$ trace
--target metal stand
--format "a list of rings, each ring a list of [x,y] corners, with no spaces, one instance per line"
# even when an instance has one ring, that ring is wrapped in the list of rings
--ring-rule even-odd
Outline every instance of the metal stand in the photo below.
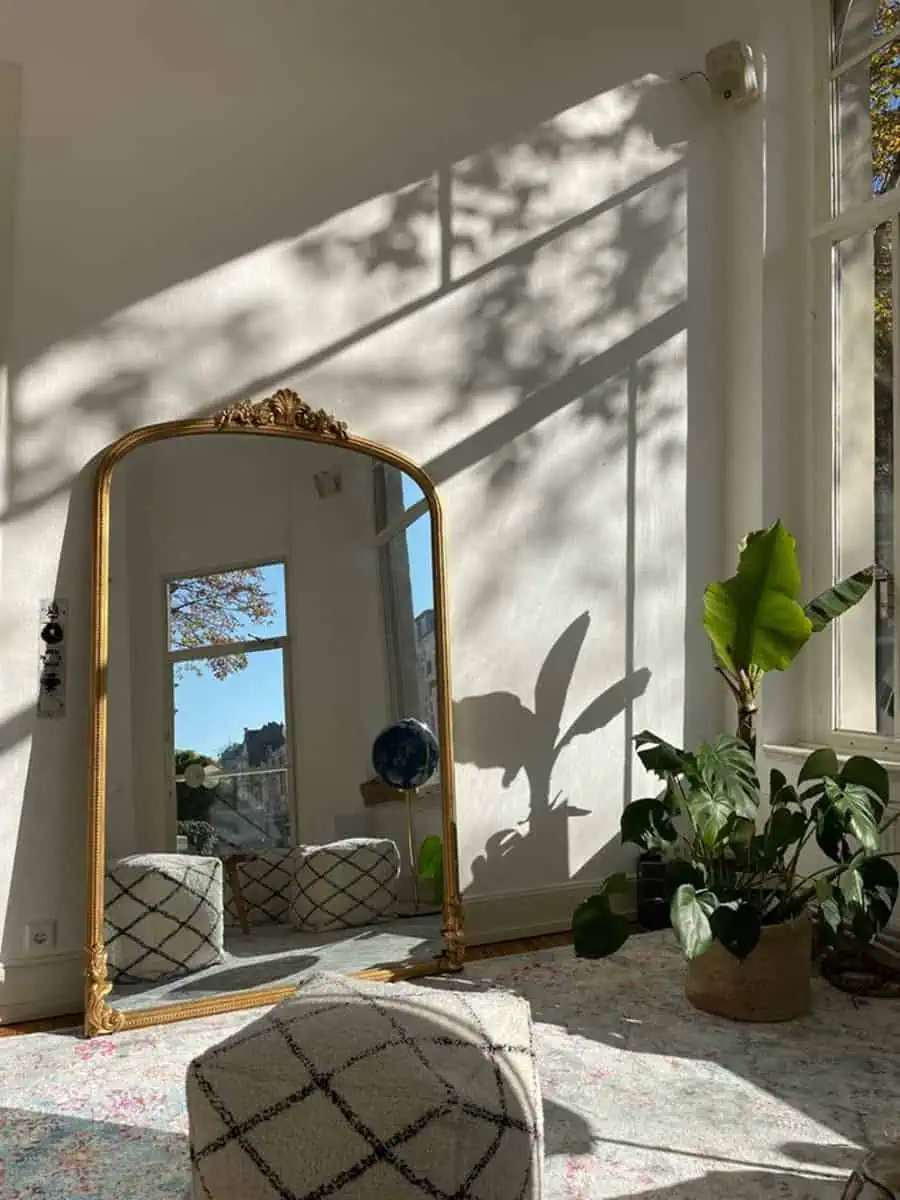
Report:
[[[416,795],[416,789],[411,789],[404,792],[406,808],[408,847],[409,860],[413,886],[414,908],[416,915],[420,910],[420,901],[418,879],[418,871],[416,855],[416,839],[414,823],[413,805]]]

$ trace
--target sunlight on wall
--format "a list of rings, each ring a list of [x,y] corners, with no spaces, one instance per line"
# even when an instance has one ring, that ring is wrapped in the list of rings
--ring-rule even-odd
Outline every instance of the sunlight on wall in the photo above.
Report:
[[[688,705],[707,712],[705,693],[689,696],[683,621],[689,578],[717,553],[718,516],[712,508],[688,538],[689,377],[696,372],[698,404],[718,381],[717,155],[709,114],[678,83],[688,39],[649,48],[640,12],[609,50],[573,37],[511,50],[499,5],[480,34],[480,65],[438,76],[413,54],[403,68],[424,72],[408,95],[393,82],[396,48],[385,29],[380,66],[362,54],[339,96],[331,72],[275,71],[271,96],[260,86],[215,110],[204,89],[217,79],[199,70],[183,94],[160,97],[160,136],[153,136],[152,63],[141,62],[143,140],[128,146],[127,129],[107,120],[70,132],[86,142],[82,161],[40,139],[66,137],[66,75],[52,79],[42,50],[23,195],[16,376],[8,423],[8,495],[3,603],[20,624],[0,693],[0,721],[30,708],[36,669],[25,614],[59,588],[86,608],[88,462],[104,444],[138,425],[211,410],[286,384],[348,421],[352,430],[393,444],[424,464],[440,486],[447,521],[462,883],[481,895],[595,878],[622,856],[616,842],[620,809],[633,781],[628,738],[640,721],[678,737]],[[77,802],[70,780],[84,778],[83,724],[62,730],[26,728],[33,754],[0,745],[0,789],[29,799],[18,840],[0,861],[0,908],[13,870],[8,930],[33,917],[38,894],[49,913],[74,912],[59,934],[66,947],[80,942],[75,868],[59,871],[64,848],[41,837],[47,816]],[[277,38],[261,36],[248,77],[264,81]],[[47,261],[65,213],[65,258],[56,290]],[[594,724],[560,748],[566,729],[591,704]],[[74,692],[86,686],[84,644],[70,667]],[[713,455],[691,486],[720,487]],[[557,796],[584,815],[560,817],[544,837]],[[508,78],[495,79],[491,45],[509,56]],[[510,830],[521,835],[513,856],[492,849]],[[104,112],[102,81],[93,80],[90,111]],[[470,60],[443,32],[434,46]],[[716,446],[721,430],[714,417],[703,434]],[[153,56],[152,43],[135,42],[128,53]],[[378,67],[384,94],[370,90]]]

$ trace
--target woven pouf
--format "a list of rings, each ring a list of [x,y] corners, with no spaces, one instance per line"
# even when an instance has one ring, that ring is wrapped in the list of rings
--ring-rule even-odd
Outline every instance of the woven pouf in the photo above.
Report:
[[[296,848],[267,848],[254,852],[253,857],[239,863],[236,872],[250,925],[288,922],[291,896],[294,888],[294,860],[304,850]],[[239,916],[226,875],[225,888],[225,913],[226,927],[239,925]]]
[[[889,1144],[872,1151],[851,1175],[842,1194],[842,1200],[897,1200],[900,1195],[900,1144]]]
[[[109,864],[106,875],[105,932],[110,978],[123,981],[155,981],[202,969],[223,961],[224,936],[222,863],[218,858],[176,854],[134,855]]]
[[[340,1197],[349,1200],[423,1197],[480,1200],[540,1200],[543,1147],[543,1118],[534,1054],[530,1008],[525,1000],[500,992],[483,993],[400,984],[383,984],[320,973],[308,976],[296,995],[190,1063],[187,1081],[194,1200],[262,1200]]]
[[[395,915],[397,906],[397,881],[400,874],[400,855],[396,844],[388,838],[358,838],[303,848],[294,858],[294,884],[291,895],[290,920],[299,930],[319,932],[365,926]]]

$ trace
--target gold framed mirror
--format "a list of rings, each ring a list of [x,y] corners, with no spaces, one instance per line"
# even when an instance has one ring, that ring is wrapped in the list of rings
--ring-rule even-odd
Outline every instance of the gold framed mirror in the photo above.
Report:
[[[390,980],[460,969],[463,956],[454,788],[445,562],[441,508],[435,487],[422,468],[395,450],[349,433],[345,424],[283,389],[260,401],[232,405],[214,417],[166,422],[137,429],[106,448],[96,474],[93,533],[85,1034],[94,1035],[275,1003],[293,993],[296,979],[311,968]],[[399,729],[421,760],[403,784],[391,775]]]

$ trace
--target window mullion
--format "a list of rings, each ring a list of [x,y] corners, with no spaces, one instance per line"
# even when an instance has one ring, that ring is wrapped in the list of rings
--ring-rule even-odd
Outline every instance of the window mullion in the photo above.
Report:
[[[384,545],[406,529],[422,516],[429,512],[427,499],[417,502],[404,511],[401,515],[376,533],[374,543],[376,547]]]
[[[872,41],[866,47],[845,59],[832,68],[830,75],[831,80],[835,81],[850,70],[865,62],[895,40],[900,40],[900,27],[894,26]]]
[[[896,187],[887,192],[852,208],[818,225],[812,232],[811,236],[814,243],[820,241],[829,241],[833,244],[868,231],[900,214],[900,187]]]
[[[255,639],[248,641],[183,648],[169,652],[170,661],[174,663],[187,661],[227,657],[261,651],[283,648],[288,640],[285,636],[275,638]]]

